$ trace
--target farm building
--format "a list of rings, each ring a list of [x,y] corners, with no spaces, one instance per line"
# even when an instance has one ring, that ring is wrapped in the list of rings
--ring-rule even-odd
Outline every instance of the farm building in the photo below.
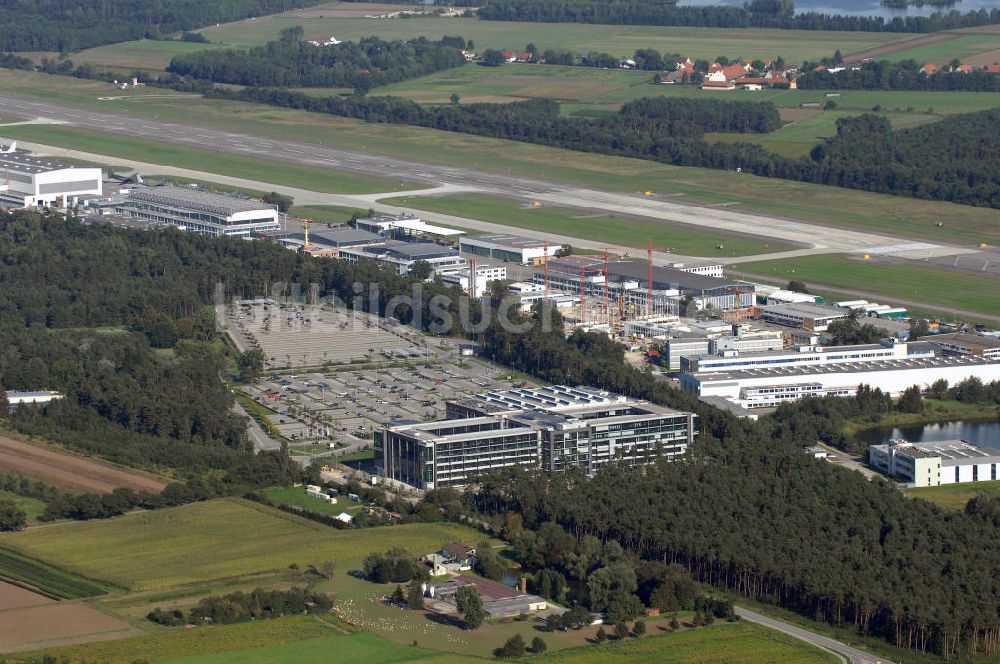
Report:
[[[489,618],[497,618],[512,617],[546,610],[550,607],[546,600],[536,595],[527,594],[523,589],[511,587],[503,584],[468,575],[462,575],[444,583],[428,587],[429,596],[449,608],[455,606],[455,593],[463,586],[475,586],[482,600],[484,611]]]

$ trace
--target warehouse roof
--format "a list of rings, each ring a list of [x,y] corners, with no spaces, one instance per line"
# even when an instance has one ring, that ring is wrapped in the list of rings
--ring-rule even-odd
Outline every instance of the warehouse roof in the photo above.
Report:
[[[719,372],[695,372],[689,375],[701,382],[721,382],[745,379],[772,377],[776,378],[796,376],[815,376],[825,374],[840,374],[859,373],[956,366],[980,366],[995,365],[995,362],[972,356],[946,356],[939,357],[879,360],[867,362],[850,362],[815,365],[784,367],[754,368]]]
[[[439,244],[428,242],[387,242],[384,248],[387,252],[404,259],[413,260],[432,258],[443,256],[457,255],[457,251],[449,247]]]
[[[40,157],[19,153],[0,154],[0,167],[4,170],[16,171],[33,175],[67,169],[90,168],[94,167],[83,167],[62,162],[46,157]]]
[[[812,318],[846,318],[850,316],[850,311],[839,307],[802,302],[798,303],[767,305],[759,308],[766,314],[771,313],[783,316],[796,316]]]
[[[271,207],[257,200],[232,196],[193,188],[170,185],[152,187],[136,187],[130,190],[128,201],[141,201],[228,216],[237,213],[272,209]]]
[[[899,442],[895,443],[896,453],[915,458],[941,458],[943,466],[953,466],[971,462],[988,463],[1000,461],[1000,451],[987,447],[975,445],[963,440],[951,440],[947,441],[923,442],[919,443]],[[894,443],[887,445],[876,446],[882,448],[887,448]]]
[[[484,234],[473,237],[463,238],[462,242],[485,243],[516,249],[533,248],[545,247],[546,241],[542,240],[510,234]],[[556,248],[557,244],[552,247]]]
[[[931,343],[938,344],[944,344],[967,348],[971,350],[987,350],[1000,348],[1000,339],[991,337],[987,337],[974,334],[964,333],[948,333],[925,337],[925,340]]]

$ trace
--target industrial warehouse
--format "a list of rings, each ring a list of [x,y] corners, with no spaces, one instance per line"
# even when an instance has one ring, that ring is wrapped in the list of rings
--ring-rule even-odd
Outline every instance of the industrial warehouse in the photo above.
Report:
[[[920,487],[997,480],[997,466],[1000,461],[1000,451],[969,443],[963,440],[913,443],[902,440],[893,440],[886,444],[869,446],[869,464],[878,470],[913,487]]]
[[[72,207],[75,203],[75,198],[84,195],[98,195],[102,193],[102,172],[101,168],[81,167],[60,162],[47,157],[37,157],[15,152],[1,152],[0,157],[0,170],[3,178],[0,182],[0,202],[19,207],[52,206]],[[9,149],[17,147],[13,144]]]
[[[586,387],[554,386],[486,393],[446,402],[446,420],[421,424],[409,423],[385,428],[376,436],[376,458],[384,477],[421,489],[466,486],[482,473],[496,468],[519,466],[557,472],[576,467],[591,475],[602,465],[616,459],[633,464],[646,463],[662,455],[669,459],[681,457],[696,434],[696,415]]]
[[[969,355],[946,354],[934,349],[932,344],[920,342],[909,344],[886,338],[883,343],[862,346],[800,347],[795,350],[739,354],[717,357],[682,358],[682,365],[690,370],[679,377],[683,390],[700,397],[721,397],[743,408],[766,408],[805,396],[847,396],[855,394],[860,385],[874,386],[895,397],[914,384],[925,390],[934,382],[942,379],[953,385],[974,376],[985,382],[1000,380],[1000,363]]]

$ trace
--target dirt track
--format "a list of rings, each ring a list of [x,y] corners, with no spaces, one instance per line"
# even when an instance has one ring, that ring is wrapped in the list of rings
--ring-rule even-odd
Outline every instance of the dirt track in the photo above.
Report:
[[[843,59],[846,64],[857,63],[867,59],[877,59],[903,51],[939,42],[956,39],[959,35],[947,32],[940,32],[920,36],[915,38],[893,43],[885,44],[844,55]]]
[[[72,491],[98,493],[107,493],[116,488],[125,487],[140,490],[160,491],[167,485],[161,481],[99,462],[49,448],[0,436],[0,468],[14,471]]]

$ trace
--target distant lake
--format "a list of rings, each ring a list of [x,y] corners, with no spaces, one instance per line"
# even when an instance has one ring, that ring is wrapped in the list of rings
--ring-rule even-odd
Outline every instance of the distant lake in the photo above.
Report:
[[[794,0],[797,13],[815,12],[824,14],[880,16],[886,18],[901,16],[928,16],[936,12],[945,12],[956,10],[965,13],[974,10],[1000,8],[1000,0],[962,0],[946,7],[935,7],[927,5],[920,7],[912,6],[901,9],[894,9],[881,6],[880,0]],[[719,5],[740,7],[744,5],[744,0],[679,0],[679,6],[698,6]]]
[[[979,422],[968,422],[959,421],[911,427],[888,428],[874,429],[862,431],[857,434],[858,439],[869,444],[880,444],[892,439],[902,439],[912,442],[930,442],[961,439],[979,445],[1000,449],[1000,422],[989,421]]]

